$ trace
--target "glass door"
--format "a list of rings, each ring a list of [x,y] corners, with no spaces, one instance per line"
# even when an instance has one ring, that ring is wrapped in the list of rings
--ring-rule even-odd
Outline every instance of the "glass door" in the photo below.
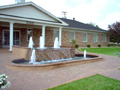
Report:
[[[20,35],[19,31],[14,31],[13,36],[13,45],[19,45],[20,44],[20,40],[18,39],[20,39]]]
[[[9,47],[9,38],[10,40],[9,34],[9,30],[4,30],[3,35],[3,44],[4,46],[2,47]],[[20,32],[18,31],[14,31],[13,34],[13,45],[19,45],[20,43]]]

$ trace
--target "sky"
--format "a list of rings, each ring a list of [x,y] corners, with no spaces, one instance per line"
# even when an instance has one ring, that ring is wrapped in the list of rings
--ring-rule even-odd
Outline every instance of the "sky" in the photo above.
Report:
[[[67,19],[71,19],[75,18],[75,20],[85,23],[91,23],[91,22],[97,25],[101,28],[107,30],[108,30],[108,25],[112,25],[110,24],[117,22],[115,21],[120,21],[120,0],[24,0],[27,2],[31,1],[43,8],[57,17],[63,17],[63,13],[61,12],[67,12],[66,17]],[[14,4],[15,2],[15,0],[0,0],[0,6],[5,5]]]

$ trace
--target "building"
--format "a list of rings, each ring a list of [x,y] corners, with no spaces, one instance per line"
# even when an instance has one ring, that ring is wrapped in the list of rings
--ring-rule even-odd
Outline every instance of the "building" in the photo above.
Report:
[[[24,0],[22,0],[22,3],[13,4],[9,5],[0,6],[0,46],[4,48],[9,47],[9,50],[12,51],[12,46],[15,45],[27,46],[28,45],[29,37],[32,36],[34,41],[35,45],[38,45],[40,36],[42,35],[44,39],[44,44],[49,47],[49,46],[53,46],[54,41],[55,37],[59,37],[59,42],[61,46],[70,47],[72,46],[71,40],[73,39],[71,38],[75,38],[77,42],[81,47],[85,47],[89,44],[92,46],[96,46],[99,44],[103,45],[101,46],[105,46],[108,44],[109,40],[109,36],[106,31],[99,28],[94,27],[87,24],[82,23],[77,21],[74,19],[72,20],[63,18],[59,18],[53,15],[44,9],[32,2],[24,2]]]

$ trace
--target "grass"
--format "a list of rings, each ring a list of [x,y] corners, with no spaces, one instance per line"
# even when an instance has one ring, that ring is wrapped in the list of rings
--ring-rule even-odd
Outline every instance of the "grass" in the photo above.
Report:
[[[97,74],[95,75],[94,75],[90,77],[85,78],[78,80],[65,84],[52,88],[46,90],[120,90],[120,81],[110,78]]]
[[[117,69],[120,70],[120,68]]]
[[[100,48],[82,48],[81,51],[87,50],[86,51],[88,52],[100,54],[102,54],[114,56],[120,57],[120,48],[118,47],[102,48],[102,47]]]

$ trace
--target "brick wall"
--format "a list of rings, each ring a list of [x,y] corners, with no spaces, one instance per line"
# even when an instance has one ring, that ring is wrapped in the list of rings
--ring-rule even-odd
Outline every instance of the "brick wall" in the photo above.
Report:
[[[102,33],[98,33],[98,42],[94,42],[94,33],[87,33],[87,42],[83,42],[83,32],[75,32],[75,38],[77,42],[77,45],[78,43],[80,47],[85,47],[89,44],[94,47],[97,47],[99,43],[100,44],[102,45],[100,46],[107,46],[107,45],[109,41],[109,35],[106,35],[106,42],[101,41],[103,40],[103,34]],[[63,31],[62,34],[62,46],[67,46],[71,47],[72,45],[73,44],[69,41],[70,39],[70,32],[68,31]]]
[[[98,35],[98,42],[94,42],[94,33],[87,33],[87,38],[88,36],[87,42],[83,42],[83,32],[75,32],[75,38],[80,47],[85,47],[89,44],[94,47],[98,46],[98,44],[101,44],[103,46],[107,46],[107,45],[109,41],[109,37],[107,34],[106,41],[106,42],[101,41],[103,40],[103,34],[101,33],[97,33]],[[53,30],[49,30],[49,28],[45,30],[45,45],[49,47],[52,46],[53,46],[54,42],[53,41]],[[27,35],[27,29],[25,28],[14,28],[14,30],[20,30],[21,35],[20,44],[22,46],[28,46]],[[62,46],[66,46],[71,47],[72,45],[72,43],[70,41],[70,32],[68,31],[64,31],[64,28],[62,31]],[[33,42],[34,40],[35,45],[39,45],[39,39],[42,34],[42,30],[37,28],[33,28],[33,33],[32,31],[33,38]],[[0,27],[0,40],[4,39],[2,38],[3,34],[2,36],[3,32],[3,29],[8,29],[9,31],[9,28],[4,27]]]
[[[20,30],[21,35],[21,39],[20,44],[21,46],[25,46],[28,45],[27,36],[27,29],[25,28],[21,29],[17,29]]]
[[[53,46],[53,42],[54,44],[53,39],[53,30],[46,30],[45,35],[45,45],[49,47]]]

